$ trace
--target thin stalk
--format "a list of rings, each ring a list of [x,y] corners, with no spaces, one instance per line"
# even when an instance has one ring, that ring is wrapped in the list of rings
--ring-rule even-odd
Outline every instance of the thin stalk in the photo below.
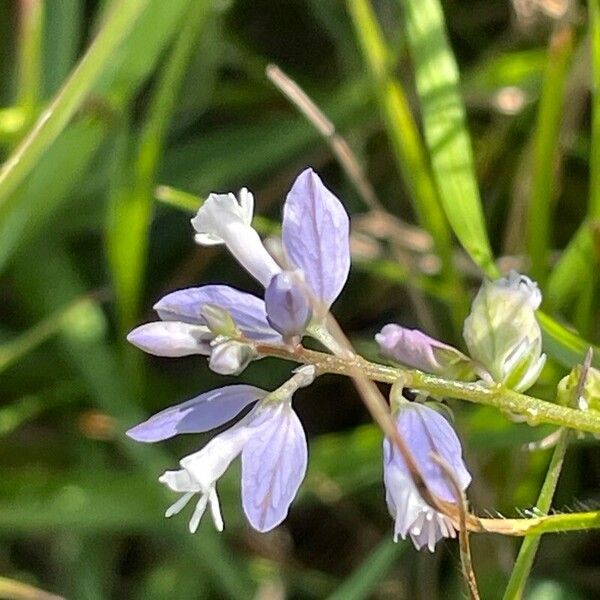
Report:
[[[503,598],[507,600],[511,600],[522,597],[535,556],[541,540],[541,534],[528,534],[523,541],[506,589]],[[557,444],[554,449],[548,470],[536,504],[537,509],[545,513],[549,511],[561,470],[570,435],[568,430],[563,430]]]
[[[516,561],[503,600],[509,600],[522,597],[541,539],[541,535],[528,535],[523,542]],[[561,429],[560,433],[536,505],[537,509],[543,513],[549,513],[569,442],[572,435],[568,429]],[[592,362],[593,352],[590,347],[583,363],[577,387],[571,397],[565,403],[576,406],[583,393],[586,379]]]
[[[550,424],[561,426],[585,432],[600,434],[600,414],[592,410],[580,410],[556,404],[510,390],[499,384],[488,385],[480,382],[467,382],[455,381],[413,370],[374,363],[356,355],[351,358],[337,356],[300,347],[292,350],[284,347],[257,343],[256,348],[260,354],[277,357],[303,364],[314,364],[320,374],[329,373],[353,377],[358,367],[366,377],[373,381],[392,384],[402,378],[406,387],[425,392],[432,396],[452,398],[494,407],[504,412],[525,417],[531,425]]]

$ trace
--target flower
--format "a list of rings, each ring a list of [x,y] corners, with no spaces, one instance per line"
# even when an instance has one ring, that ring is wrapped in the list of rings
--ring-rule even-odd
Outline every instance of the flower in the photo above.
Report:
[[[399,433],[407,444],[414,458],[419,471],[431,493],[442,500],[455,503],[456,498],[443,470],[431,457],[432,453],[437,454],[447,462],[453,470],[456,480],[463,491],[469,486],[471,477],[463,461],[461,445],[456,434],[446,419],[436,411],[425,405],[400,399],[400,402],[393,402],[395,424]],[[394,536],[395,542],[400,536],[403,540],[409,535],[417,549],[427,546],[430,551],[434,551],[436,543],[444,537],[455,537],[455,530],[451,520],[423,500],[399,451],[389,439],[385,438],[383,443],[384,463],[384,483],[386,490],[386,500],[390,514],[395,519]]]
[[[224,243],[230,251],[245,269],[263,285],[267,286],[271,280],[281,269],[267,251],[258,234],[251,226],[254,203],[253,195],[244,187],[240,193],[239,200],[232,194],[210,194],[195,216],[191,221],[193,227],[196,231],[195,240],[199,245],[211,245]]]
[[[546,357],[542,352],[542,335],[535,313],[541,302],[541,294],[536,283],[527,277],[513,271],[506,277],[493,282],[485,280],[473,302],[470,314],[465,321],[463,334],[471,357],[483,366],[492,380],[520,392],[524,391],[533,385],[539,376],[545,363]]]
[[[428,336],[419,330],[408,329],[396,324],[387,324],[374,336],[382,355],[399,363],[430,373],[466,380],[474,377],[472,362],[468,357],[455,348]]]
[[[154,307],[161,320],[141,325],[130,332],[127,338],[130,343],[153,355],[168,357],[176,357],[197,354],[211,356],[209,366],[220,374],[239,374],[256,355],[252,347],[231,340],[210,330],[209,325],[214,328],[218,310],[227,313],[241,334],[250,340],[274,344],[283,344],[281,334],[273,329],[268,321],[264,301],[252,295],[224,285],[208,285],[198,288],[190,288],[172,292],[157,302]]]
[[[287,196],[283,209],[282,238],[285,254],[290,268],[300,270],[311,293],[317,315],[321,316],[327,311],[341,292],[348,277],[350,267],[349,218],[341,202],[323,183],[317,174],[311,169],[306,169],[297,178]]]
[[[297,283],[304,282],[298,289],[302,289],[316,314],[322,318],[340,293],[347,279],[350,267],[349,218],[341,202],[323,183],[317,174],[310,168],[299,174],[288,194],[283,209],[282,236],[284,260],[287,271],[298,271]],[[262,243],[258,234],[251,226],[253,207],[252,193],[243,188],[238,201],[233,194],[211,194],[191,222],[197,233],[195,241],[203,245],[223,243],[246,270],[267,288],[282,269],[276,263]],[[279,300],[286,302],[282,295]]]
[[[228,386],[201,395],[196,398],[165,410],[129,430],[127,434],[137,441],[154,442],[169,438],[181,433],[201,432],[223,425],[252,403],[257,402],[256,406],[236,424],[215,437],[201,450],[183,458],[180,462],[180,469],[167,471],[160,476],[159,481],[182,496],[166,510],[165,516],[169,517],[180,512],[196,494],[200,496],[189,523],[190,532],[195,532],[206,509],[209,505],[215,526],[220,531],[224,528],[216,488],[217,482],[238,455],[242,456],[242,502],[244,511],[252,527],[262,532],[271,530],[283,521],[305,475],[307,463],[307,448],[304,430],[291,405],[292,394],[299,388],[311,384],[316,371],[310,366],[299,369],[292,378],[272,393],[250,386]]]
[[[297,275],[292,272],[283,272],[273,277],[265,292],[265,307],[269,324],[286,339],[302,335],[309,323],[312,315],[312,310],[308,299],[301,286],[301,282],[297,282]]]

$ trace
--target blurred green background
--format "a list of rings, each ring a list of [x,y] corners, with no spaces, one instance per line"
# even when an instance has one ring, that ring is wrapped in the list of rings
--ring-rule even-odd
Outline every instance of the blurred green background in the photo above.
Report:
[[[3,0],[0,4],[0,144],[5,165],[0,175],[0,576],[0,598],[47,598],[15,581],[72,599],[333,598],[463,598],[457,544],[445,542],[434,555],[415,552],[409,542],[394,545],[381,482],[381,438],[349,381],[327,376],[296,395],[296,407],[309,435],[310,471],[286,523],[266,536],[252,532],[242,519],[237,466],[221,482],[226,531],[218,536],[207,519],[192,537],[183,516],[166,521],[162,515],[172,498],[156,481],[159,474],[206,441],[189,435],[151,447],[132,443],[122,431],[154,412],[230,380],[212,374],[201,357],[173,360],[148,357],[124,342],[127,330],[152,317],[151,305],[165,292],[202,283],[227,283],[260,294],[256,285],[222,249],[195,247],[188,218],[210,191],[235,191],[245,185],[255,193],[258,213],[277,222],[285,194],[299,170],[311,164],[353,215],[353,271],[334,312],[362,354],[376,358],[372,334],[392,320],[460,345],[460,324],[484,271],[493,275],[492,251],[502,270],[513,267],[533,274],[543,286],[546,312],[568,327],[545,323],[550,363],[532,394],[552,400],[557,380],[582,357],[587,340],[598,343],[598,219],[600,215],[600,99],[600,8],[571,0],[447,0],[442,3],[450,46],[446,46],[436,0],[231,0]],[[525,452],[525,443],[543,438],[551,429],[514,423],[493,409],[453,402],[456,423],[474,479],[469,498],[476,513],[512,516],[534,505],[548,464],[549,451]],[[600,597],[599,534],[587,533],[544,537],[526,596],[535,599]],[[376,195],[361,193],[337,158],[333,147],[265,76],[266,65],[277,63],[315,100],[349,144]],[[600,455],[587,437],[570,447],[553,506],[564,511],[596,507],[600,496]],[[472,536],[473,559],[483,598],[501,598],[520,541],[496,536]],[[272,389],[287,378],[291,365],[270,358],[251,365],[242,379]],[[454,51],[462,78],[457,87],[450,48]],[[449,143],[442,129],[449,123],[457,125]]]

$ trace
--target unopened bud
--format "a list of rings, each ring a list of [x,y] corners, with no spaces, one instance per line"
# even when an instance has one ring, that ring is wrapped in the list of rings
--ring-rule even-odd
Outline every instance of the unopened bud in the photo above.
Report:
[[[426,372],[462,380],[470,380],[474,378],[473,363],[470,359],[456,348],[432,338],[418,330],[408,329],[396,324],[386,324],[375,337],[382,355],[397,362]]]
[[[211,353],[209,361],[209,366],[211,370],[222,375],[239,375],[248,365],[253,360],[259,356],[251,345],[235,341],[224,341],[214,346]]]
[[[472,304],[471,312],[465,321],[463,334],[471,357],[485,369],[493,380],[517,391],[524,391],[533,385],[539,376],[547,358],[542,352],[542,334],[534,312],[541,304],[541,294],[536,283],[524,276],[511,272],[509,276],[496,281],[484,281]]]

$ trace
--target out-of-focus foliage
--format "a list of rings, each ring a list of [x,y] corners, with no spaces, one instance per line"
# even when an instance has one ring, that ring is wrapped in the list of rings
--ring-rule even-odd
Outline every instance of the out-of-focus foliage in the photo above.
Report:
[[[223,250],[194,247],[189,219],[196,197],[247,186],[255,192],[261,232],[271,231],[290,183],[302,168],[311,164],[344,201],[353,218],[353,269],[349,283],[333,310],[363,355],[375,356],[373,334],[387,321],[413,326],[461,347],[460,322],[483,273],[513,267],[532,272],[543,282],[545,349],[551,357],[534,394],[549,400],[566,367],[581,360],[589,342],[600,343],[598,276],[599,241],[600,83],[600,7],[571,0],[350,0],[343,2],[316,0],[18,0],[0,3],[0,148],[5,165],[0,172],[0,274],[3,292],[0,324],[0,575],[0,598],[42,598],[35,587],[73,599],[130,598],[454,598],[462,595],[457,546],[447,541],[434,556],[393,542],[381,482],[381,439],[349,381],[325,376],[297,395],[296,406],[309,435],[310,471],[286,523],[268,535],[256,534],[243,523],[235,471],[224,477],[222,494],[227,530],[219,537],[208,521],[191,537],[183,519],[163,520],[171,497],[156,482],[159,473],[205,442],[203,436],[186,436],[154,446],[132,444],[122,432],[154,411],[218,385],[203,359],[150,359],[125,344],[125,331],[151,316],[151,306],[165,291],[206,282],[228,283],[259,292]],[[512,515],[535,504],[549,463],[549,452],[524,450],[526,443],[546,437],[552,429],[516,424],[492,408],[451,403],[474,481],[470,494],[474,512]],[[599,597],[598,534],[544,537],[526,593],[530,599]],[[357,154],[384,210],[414,227],[398,229],[380,211],[370,211],[321,136],[266,79],[265,67],[274,61],[314,98]],[[600,460],[594,444],[572,439],[553,505],[565,511],[574,497],[592,507],[600,498]],[[483,598],[501,598],[519,546],[512,538],[472,536],[473,558]],[[286,378],[290,365],[267,358],[249,367],[244,380],[272,390]]]

